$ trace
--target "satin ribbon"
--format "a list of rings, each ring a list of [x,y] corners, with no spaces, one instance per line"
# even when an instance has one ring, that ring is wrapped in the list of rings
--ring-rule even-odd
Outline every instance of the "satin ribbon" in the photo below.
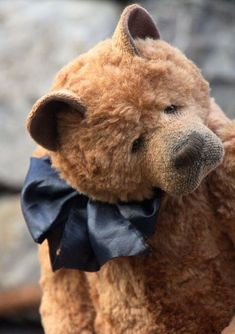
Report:
[[[149,250],[145,240],[154,233],[157,216],[160,204],[161,192],[157,189],[153,199],[140,202],[135,202],[111,204],[94,201],[79,193],[60,178],[57,171],[51,167],[51,163],[48,157],[42,158],[31,158],[30,167],[23,186],[21,197],[22,211],[29,230],[35,242],[41,243],[46,239],[48,240],[52,269],[67,268],[91,272],[98,271],[103,264],[116,257],[139,255]]]

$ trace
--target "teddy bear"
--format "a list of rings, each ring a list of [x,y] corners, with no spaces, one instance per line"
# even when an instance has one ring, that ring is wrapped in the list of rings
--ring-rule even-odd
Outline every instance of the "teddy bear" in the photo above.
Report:
[[[233,317],[235,309],[235,226],[235,123],[227,118],[211,96],[209,86],[198,68],[177,49],[160,39],[160,34],[150,14],[140,6],[135,4],[125,7],[112,38],[101,42],[92,49],[65,66],[57,75],[50,92],[35,103],[27,121],[28,131],[38,145],[31,160],[31,166],[22,191],[22,209],[33,238],[40,243],[39,250],[41,273],[42,300],[40,310],[46,334],[204,334],[235,333]]]

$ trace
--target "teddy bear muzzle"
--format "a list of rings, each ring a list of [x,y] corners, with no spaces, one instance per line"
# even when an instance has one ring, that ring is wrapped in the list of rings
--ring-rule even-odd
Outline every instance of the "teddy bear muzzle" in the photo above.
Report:
[[[173,149],[173,156],[172,160],[174,167],[178,170],[184,170],[190,168],[195,165],[196,166],[208,169],[216,167],[222,160],[223,156],[223,148],[222,144],[218,138],[212,133],[208,133],[204,134],[197,131],[192,131],[187,135],[182,138]]]
[[[192,192],[197,188],[205,176],[218,166],[222,162],[224,154],[224,149],[221,141],[213,132],[208,129],[207,131],[203,130],[193,130],[182,136],[175,143],[172,148],[170,162],[171,167],[170,168],[171,172],[169,173],[171,176],[175,175],[175,181],[173,186],[171,182],[171,187],[167,190],[174,195],[185,194]],[[166,181],[168,189],[170,183]]]
[[[159,134],[153,137],[149,144],[149,149],[146,157],[148,169],[146,174],[153,186],[161,189],[172,196],[184,195],[192,192],[198,187],[205,176],[206,176],[222,162],[224,154],[224,149],[221,140],[208,128],[202,124],[198,125],[194,124],[194,127],[186,130],[182,127],[179,131],[170,131],[164,136],[165,140],[161,141],[161,145],[159,147]]]

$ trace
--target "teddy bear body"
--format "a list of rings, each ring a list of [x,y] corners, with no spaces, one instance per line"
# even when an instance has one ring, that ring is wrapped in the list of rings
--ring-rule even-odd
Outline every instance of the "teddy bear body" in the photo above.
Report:
[[[35,152],[36,157],[50,156],[52,165],[71,186],[95,200],[111,203],[143,200],[152,196],[154,187],[162,189],[163,195],[155,233],[148,241],[150,248],[148,255],[118,258],[108,262],[98,272],[86,273],[77,270],[63,269],[53,272],[51,268],[46,240],[40,247],[40,258],[42,269],[41,283],[43,292],[41,311],[44,328],[47,334],[99,333],[104,334],[136,333],[141,334],[219,334],[229,323],[235,311],[235,258],[234,247],[235,235],[233,226],[235,215],[234,203],[235,185],[235,124],[227,118],[210,97],[208,85],[195,65],[174,48],[159,39],[159,35],[148,14],[137,5],[132,5],[124,12],[112,40],[105,41],[67,66],[58,74],[51,93],[37,102],[29,118],[29,130],[34,139],[41,145]],[[145,33],[139,28],[142,23]]]
[[[233,222],[235,213],[233,208],[234,180],[227,175],[233,165],[228,165],[229,171],[224,170],[224,166],[213,172],[193,194],[180,199],[165,198],[158,220],[157,229],[158,233],[151,239],[152,251],[150,255],[146,257],[118,259],[106,264],[98,273],[84,273],[62,270],[55,273],[51,273],[46,243],[41,246],[42,282],[44,293],[41,309],[45,327],[48,333],[84,333],[160,333],[184,334],[203,333],[220,333],[232,318],[235,306],[234,298],[235,284],[235,257],[233,240],[231,236],[233,230],[229,223]],[[223,209],[220,215],[218,208],[225,206],[230,214],[223,220]],[[221,182],[219,187],[213,185],[213,178]],[[217,203],[213,197],[214,191],[217,195]],[[228,135],[230,138],[231,132],[234,128],[229,129]],[[63,316],[69,310],[69,317]],[[231,158],[229,152],[226,160]],[[217,179],[217,173],[221,176]],[[224,200],[219,202],[223,196]]]

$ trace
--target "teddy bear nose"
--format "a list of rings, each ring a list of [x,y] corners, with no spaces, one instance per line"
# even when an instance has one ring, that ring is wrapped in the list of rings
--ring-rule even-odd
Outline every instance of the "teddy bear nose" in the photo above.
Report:
[[[197,161],[200,163],[200,159],[202,158],[203,150],[204,144],[205,146],[205,141],[203,137],[199,132],[193,131],[188,135],[182,139],[182,140],[177,146],[175,150],[175,154],[173,159],[173,163],[176,168],[179,169],[186,167],[187,167],[193,164]]]

